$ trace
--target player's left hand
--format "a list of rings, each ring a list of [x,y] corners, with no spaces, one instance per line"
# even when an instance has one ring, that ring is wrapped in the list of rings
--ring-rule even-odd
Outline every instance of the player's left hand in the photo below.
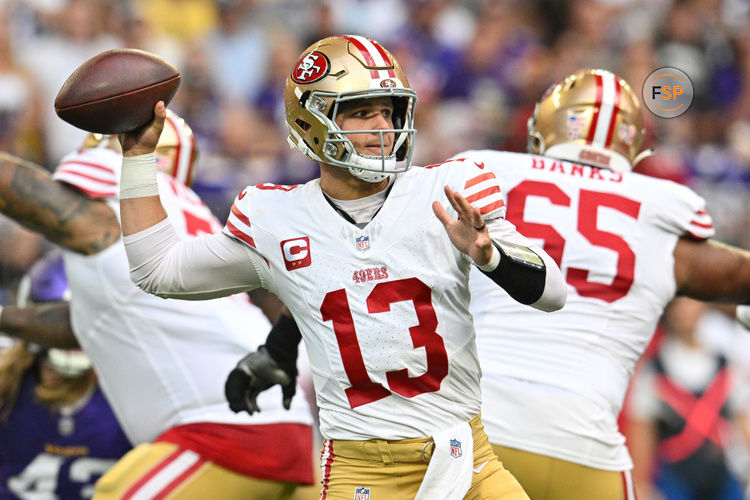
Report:
[[[477,265],[487,264],[490,260],[493,248],[489,234],[482,216],[478,208],[473,207],[460,193],[453,191],[447,184],[444,189],[449,202],[458,215],[458,219],[453,219],[438,201],[433,202],[432,208],[435,214],[442,223],[449,237],[456,248],[471,257]]]
[[[258,350],[245,356],[230,373],[225,383],[225,396],[232,411],[236,413],[246,410],[250,415],[261,411],[256,399],[260,393],[277,384],[282,386],[285,409],[289,409],[295,389],[295,382],[273,359],[265,346],[260,346]],[[287,393],[291,390],[291,394]]]

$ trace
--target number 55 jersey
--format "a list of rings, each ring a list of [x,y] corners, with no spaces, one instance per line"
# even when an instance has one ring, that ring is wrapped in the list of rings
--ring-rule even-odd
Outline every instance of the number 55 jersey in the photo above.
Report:
[[[436,199],[453,214],[443,190],[445,184],[460,192],[483,213],[493,234],[524,241],[503,218],[504,206],[493,175],[464,162],[451,162],[431,168],[415,168],[394,178],[387,199],[373,219],[362,228],[341,216],[323,194],[319,180],[293,187],[266,185],[246,188],[236,199],[224,230],[253,249],[253,262],[263,287],[277,294],[290,309],[300,327],[306,345],[320,409],[321,433],[325,438],[349,440],[386,439],[392,440],[428,436],[437,430],[452,427],[480,414],[479,370],[472,323],[468,308],[470,259],[454,247],[431,207]]]
[[[487,151],[471,151],[457,155],[470,161],[482,163],[495,175],[507,201],[507,217],[523,235],[541,246],[559,265],[568,285],[568,299],[565,308],[548,315],[520,306],[492,286],[482,274],[474,273],[471,280],[472,306],[483,373],[483,420],[492,443],[550,456],[603,470],[626,470],[633,467],[616,422],[633,368],[648,344],[664,307],[676,293],[673,250],[680,237],[705,239],[714,235],[711,220],[704,210],[704,200],[686,186],[630,172],[621,173],[535,155]]]

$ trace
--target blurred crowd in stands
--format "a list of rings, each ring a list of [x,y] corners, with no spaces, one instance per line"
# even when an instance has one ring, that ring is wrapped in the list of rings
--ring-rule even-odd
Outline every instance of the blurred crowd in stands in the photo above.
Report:
[[[746,0],[135,0],[0,0],[0,149],[53,169],[61,156],[81,143],[84,133],[62,122],[54,113],[53,102],[59,88],[78,65],[101,51],[119,47],[134,47],[157,53],[179,67],[183,82],[171,106],[193,126],[201,153],[200,169],[196,187],[222,221],[239,187],[257,182],[300,183],[314,176],[317,166],[298,155],[290,154],[285,139],[281,103],[285,73],[308,43],[332,33],[355,33],[375,37],[398,56],[419,96],[416,118],[419,135],[414,164],[427,165],[469,148],[526,149],[526,121],[536,100],[551,83],[581,67],[603,67],[622,75],[639,91],[648,73],[661,66],[675,66],[689,74],[697,94],[689,111],[676,119],[660,119],[646,111],[649,146],[657,148],[657,154],[641,163],[639,170],[688,184],[707,198],[721,240],[750,248],[750,210],[745,198],[750,180],[750,5]],[[39,240],[0,223],[0,280],[7,286],[36,258]]]

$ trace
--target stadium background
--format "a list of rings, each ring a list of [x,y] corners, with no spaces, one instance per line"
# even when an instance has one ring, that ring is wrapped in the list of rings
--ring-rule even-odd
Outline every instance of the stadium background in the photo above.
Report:
[[[182,86],[170,107],[185,117],[195,132],[201,154],[196,188],[223,221],[234,196],[244,185],[261,182],[300,183],[316,176],[317,166],[287,148],[281,104],[284,78],[299,54],[311,42],[332,33],[357,33],[375,38],[398,57],[419,97],[416,115],[418,135],[414,164],[423,165],[438,162],[457,152],[472,148],[526,150],[526,121],[536,100],[550,84],[581,67],[601,67],[618,73],[631,83],[638,95],[645,77],[657,67],[674,66],[690,75],[696,94],[689,112],[675,119],[660,119],[646,111],[647,146],[657,148],[657,154],[638,165],[638,171],[687,184],[706,198],[720,240],[750,249],[750,205],[746,200],[750,183],[750,2],[744,0],[167,0],[0,0],[0,150],[30,159],[51,170],[62,155],[80,145],[85,134],[55,117],[53,99],[67,76],[82,62],[105,49],[133,46],[156,53],[174,63],[182,72]],[[0,216],[0,303],[12,303],[17,280],[49,244]]]

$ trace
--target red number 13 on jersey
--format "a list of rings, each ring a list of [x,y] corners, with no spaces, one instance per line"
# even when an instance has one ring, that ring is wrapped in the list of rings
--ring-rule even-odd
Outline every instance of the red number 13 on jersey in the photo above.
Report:
[[[345,392],[352,409],[381,399],[395,393],[405,397],[413,397],[420,394],[437,391],[448,372],[448,359],[443,340],[436,332],[438,322],[431,300],[431,289],[416,277],[400,280],[378,283],[366,299],[369,314],[376,314],[390,311],[390,304],[407,300],[412,302],[419,323],[409,329],[413,347],[418,348],[424,347],[427,361],[427,371],[420,376],[410,377],[406,368],[387,372],[386,376],[390,390],[386,389],[382,384],[372,381],[367,371],[359,344],[347,295],[344,288],[327,293],[320,308],[324,321],[332,321],[345,371],[351,385]]]

